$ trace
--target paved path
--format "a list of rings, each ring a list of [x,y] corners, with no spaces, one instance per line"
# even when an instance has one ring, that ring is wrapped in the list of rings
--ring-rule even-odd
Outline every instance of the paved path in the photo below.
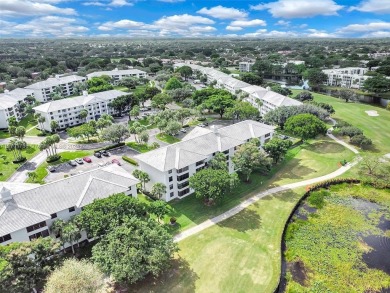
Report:
[[[361,160],[361,156],[357,156],[354,161],[349,163],[346,165],[341,167],[337,170],[333,172],[323,176],[315,178],[275,187],[259,193],[253,196],[242,202],[238,205],[227,211],[196,226],[182,232],[174,236],[174,241],[178,242],[184,239],[208,228],[214,225],[235,215],[254,203],[266,196],[280,192],[297,188],[307,186],[334,178],[341,175],[347,171]],[[360,153],[356,149],[342,141],[336,138],[332,134],[328,134],[328,136],[349,149],[356,154]]]
[[[46,158],[47,158],[46,151],[43,151],[39,153],[34,157],[20,167],[7,181],[10,182],[14,182],[23,183],[28,177],[27,173],[31,171],[34,171],[38,166],[44,162],[45,162]]]

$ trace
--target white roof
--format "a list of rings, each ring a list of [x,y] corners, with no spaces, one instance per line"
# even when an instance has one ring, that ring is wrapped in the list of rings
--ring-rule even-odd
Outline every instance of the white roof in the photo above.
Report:
[[[49,103],[42,104],[34,108],[34,110],[47,113],[47,112],[51,112],[69,108],[74,107],[82,106],[101,101],[105,101],[112,100],[120,96],[127,95],[130,93],[115,90],[106,91],[92,94],[91,94],[57,100],[48,102]]]
[[[32,188],[26,186],[26,190],[17,190],[12,194],[14,199],[4,202],[0,199],[0,235],[5,235],[42,221],[50,219],[50,215],[74,206],[80,208],[91,203],[94,199],[105,198],[113,194],[124,192],[128,190],[130,186],[136,185],[139,181],[120,167],[114,164],[107,167],[97,169],[76,175],[70,177]]]
[[[126,70],[120,70],[102,71],[94,72],[86,75],[89,78],[96,77],[104,75],[112,76],[117,75],[122,75],[141,74],[146,74],[146,72],[136,69],[128,69]]]
[[[24,88],[29,89],[42,89],[52,87],[71,82],[79,82],[85,80],[85,77],[83,77],[75,75],[71,75],[69,76],[58,77],[50,78],[46,79],[48,80],[38,82],[27,86]]]
[[[195,127],[195,132],[192,136],[190,132],[183,141],[160,148],[146,153],[135,156],[137,160],[149,165],[158,170],[163,171],[174,169],[179,169],[205,159],[215,152],[222,152],[244,143],[249,139],[262,136],[268,133],[273,132],[275,127],[251,120],[247,120],[235,124],[220,128],[215,131],[201,131]]]

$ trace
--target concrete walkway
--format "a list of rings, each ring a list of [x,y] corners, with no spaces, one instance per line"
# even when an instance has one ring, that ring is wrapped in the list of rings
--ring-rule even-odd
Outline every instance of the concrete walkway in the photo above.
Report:
[[[43,151],[39,153],[34,157],[27,162],[22,165],[7,181],[10,182],[14,182],[23,183],[28,177],[27,173],[31,171],[34,171],[38,166],[44,162],[45,162],[46,158],[47,158],[46,151]]]
[[[240,204],[227,211],[196,226],[182,232],[174,236],[174,241],[178,242],[184,239],[202,231],[212,226],[237,214],[252,204],[265,197],[266,196],[274,194],[280,192],[306,186],[332,179],[343,174],[360,161],[362,157],[357,156],[354,161],[349,163],[335,171],[326,175],[319,177],[272,188],[257,194],[240,203]],[[338,143],[346,147],[352,151],[356,154],[360,153],[356,149],[342,141],[336,138],[332,134],[328,134],[329,137],[333,139]]]

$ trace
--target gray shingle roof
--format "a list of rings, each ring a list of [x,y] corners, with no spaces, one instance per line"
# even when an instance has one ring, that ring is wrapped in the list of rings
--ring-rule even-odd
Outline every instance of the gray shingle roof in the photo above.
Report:
[[[129,69],[125,70],[120,70],[102,71],[94,72],[86,75],[89,78],[96,77],[104,75],[112,76],[117,75],[124,75],[135,74],[139,74],[146,73],[146,72],[136,69]]]
[[[27,190],[19,192],[13,194],[13,199],[5,202],[0,200],[0,235],[4,235],[37,223],[44,220],[49,219],[51,214],[64,210],[74,206],[81,207],[91,203],[94,199],[105,198],[113,194],[127,191],[130,187],[140,182],[120,167],[116,165],[109,166],[80,174],[56,181]]]
[[[25,87],[27,89],[41,89],[45,88],[54,87],[65,83],[74,82],[79,82],[86,79],[83,77],[75,75],[71,75],[69,76],[68,76],[49,78],[47,80],[34,83]]]
[[[275,127],[251,120],[247,120],[235,124],[220,128],[216,132],[212,131],[202,133],[195,128],[196,133],[193,137],[189,132],[190,138],[177,143],[135,156],[138,161],[143,162],[161,171],[165,171],[169,170],[182,168],[207,158],[211,154],[218,151],[222,152],[229,149],[244,143],[248,139],[264,135],[273,131]]]

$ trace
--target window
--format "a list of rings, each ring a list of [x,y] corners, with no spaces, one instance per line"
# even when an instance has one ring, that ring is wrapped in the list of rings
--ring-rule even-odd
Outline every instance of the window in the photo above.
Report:
[[[169,178],[169,182],[172,182],[173,181],[173,177],[171,175]]]
[[[69,212],[74,212],[75,211],[75,207],[71,207],[67,210],[69,210]]]
[[[41,237],[45,237],[49,236],[49,232],[48,230],[44,230],[44,231],[39,232],[35,234],[29,236],[30,241],[34,239],[40,238]]]
[[[171,192],[170,195],[171,198],[174,197],[174,192]]]
[[[172,170],[170,170],[169,169],[168,174],[171,174],[172,172]]]
[[[204,162],[203,160],[198,162],[197,161],[196,166],[202,165]]]
[[[169,184],[169,189],[172,190],[173,188],[173,184],[171,184],[170,186]]]
[[[0,236],[0,243],[2,243],[8,241],[12,239],[10,234],[7,234],[3,236]]]
[[[181,173],[187,171],[188,171],[189,167],[188,166],[177,170],[177,173]]]
[[[189,191],[189,188],[187,188],[183,190],[178,192],[178,196],[180,197],[185,195],[189,193],[190,189]]]
[[[51,219],[53,219],[57,218],[57,213],[53,213],[52,215],[51,213]]]
[[[178,189],[181,189],[188,186],[189,185],[189,181],[185,181],[185,182],[178,184]]]
[[[38,223],[30,226],[26,228],[27,232],[30,232],[41,228],[46,226],[46,222],[44,221],[39,223]]]
[[[266,139],[268,137],[270,137],[270,133],[269,133],[265,134]]]
[[[185,173],[187,174],[184,174],[180,176],[177,177],[177,181],[181,181],[186,179],[189,178],[189,173]]]

